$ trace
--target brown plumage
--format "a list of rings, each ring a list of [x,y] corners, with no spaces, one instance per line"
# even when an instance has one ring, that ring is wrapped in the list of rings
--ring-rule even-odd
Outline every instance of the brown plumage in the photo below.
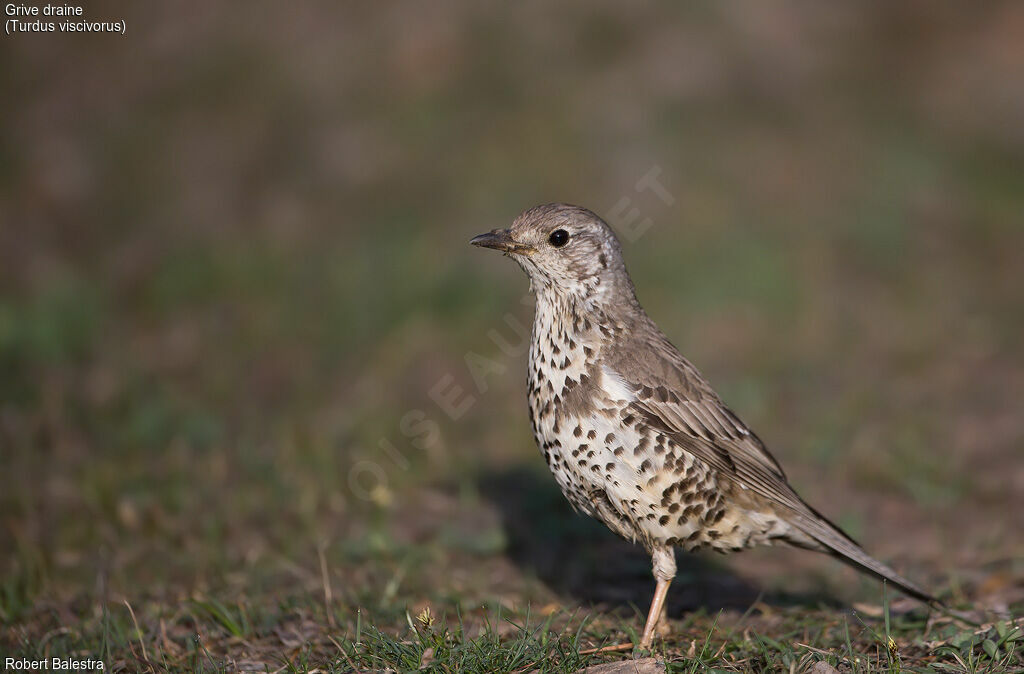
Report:
[[[657,587],[640,646],[649,648],[675,568],[673,548],[693,549],[707,547],[726,552],[779,541],[830,554],[894,584],[908,594],[929,603],[935,598],[873,557],[796,494],[780,466],[758,437],[726,406],[694,366],[679,353],[639,305],[615,235],[599,217],[584,208],[551,203],[523,212],[509,228],[474,237],[472,244],[504,251],[528,273],[537,301],[529,361],[529,412],[535,437],[559,485],[574,507],[605,522],[614,532],[643,545],[651,554]]]

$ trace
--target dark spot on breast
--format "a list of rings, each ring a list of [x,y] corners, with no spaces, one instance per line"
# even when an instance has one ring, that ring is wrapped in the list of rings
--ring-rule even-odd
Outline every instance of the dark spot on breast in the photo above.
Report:
[[[670,519],[668,515],[664,515],[659,518],[659,524],[663,526],[667,524],[668,523]]]
[[[596,364],[590,364],[587,373],[581,374],[578,383],[574,381],[563,401],[563,407],[566,413],[578,418],[587,418],[593,415],[595,410],[594,400],[599,390],[595,383],[600,375]]]
[[[607,268],[608,264],[606,255],[604,253],[600,253],[602,254],[599,254],[599,263],[601,264],[602,268]]]
[[[605,445],[606,444],[611,444],[615,439],[614,433],[610,433],[608,434],[607,434],[604,440]]]
[[[583,432],[582,428],[579,424],[574,428],[573,433],[574,437],[578,438],[582,436]]]

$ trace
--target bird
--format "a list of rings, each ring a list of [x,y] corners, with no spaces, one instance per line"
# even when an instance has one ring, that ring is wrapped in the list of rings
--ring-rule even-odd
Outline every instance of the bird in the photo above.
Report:
[[[536,304],[528,357],[528,412],[533,435],[562,492],[576,510],[600,520],[615,533],[644,547],[651,558],[655,589],[638,648],[650,649],[660,621],[664,621],[666,595],[676,571],[675,547],[690,551],[706,548],[725,553],[777,542],[830,554],[924,602],[940,606],[938,599],[871,555],[794,491],[781,466],[757,436],[723,401],[700,372],[677,349],[640,305],[615,232],[597,214],[583,207],[553,202],[522,211],[509,228],[493,230],[470,239],[472,245],[496,250],[513,259],[527,273]]]

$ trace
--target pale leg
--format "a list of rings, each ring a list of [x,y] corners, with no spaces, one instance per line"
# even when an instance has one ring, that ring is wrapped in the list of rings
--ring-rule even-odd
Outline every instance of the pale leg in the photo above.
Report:
[[[671,581],[676,571],[674,552],[672,548],[657,548],[652,553],[652,563],[653,571],[657,584],[644,629],[640,645],[640,649],[650,649],[659,620],[665,611],[665,602]]]
[[[652,643],[656,627],[662,612],[662,608],[671,582],[670,580],[658,580],[655,592],[648,615],[644,629],[640,645],[640,649],[649,649]]]

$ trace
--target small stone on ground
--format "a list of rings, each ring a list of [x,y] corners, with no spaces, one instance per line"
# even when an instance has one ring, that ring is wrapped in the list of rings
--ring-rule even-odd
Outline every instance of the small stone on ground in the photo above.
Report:
[[[810,668],[810,674],[839,674],[838,670],[825,661],[818,661]]]
[[[575,674],[664,674],[666,669],[663,663],[654,658],[644,658],[635,660],[627,660],[588,667]]]

